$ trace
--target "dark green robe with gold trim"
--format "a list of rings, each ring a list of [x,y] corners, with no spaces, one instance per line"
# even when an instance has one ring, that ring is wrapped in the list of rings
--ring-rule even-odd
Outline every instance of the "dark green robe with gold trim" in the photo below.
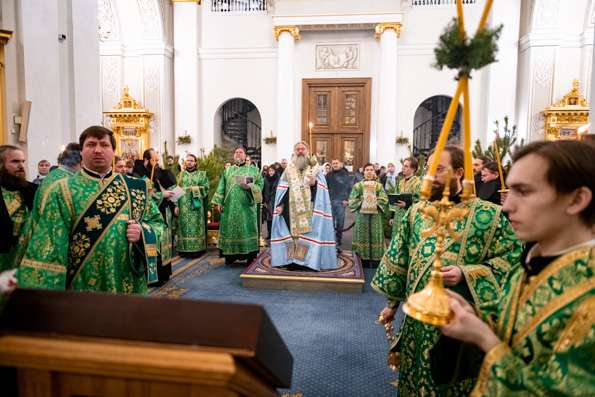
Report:
[[[473,199],[458,204],[454,207],[469,209],[468,215],[461,221],[455,222],[455,229],[463,235],[458,242],[447,236],[444,241],[443,266],[452,265],[459,266],[463,274],[463,281],[451,288],[465,297],[475,306],[498,298],[501,293],[501,285],[511,268],[518,263],[522,248],[509,223],[501,211],[501,207],[479,199]],[[452,344],[444,338],[438,328],[424,324],[407,316],[399,332],[394,350],[400,353],[399,394],[403,396],[467,395],[474,385],[475,379],[457,371],[448,375],[458,365],[457,354],[463,355],[463,348],[467,353],[466,345],[459,345],[452,356]],[[436,237],[432,235],[424,238],[421,232],[434,226],[434,221],[422,215],[420,209],[431,204],[425,201],[416,204],[408,210],[403,218],[397,234],[393,239],[378,268],[371,284],[373,288],[385,295],[392,305],[423,289],[428,282],[434,258]],[[435,360],[444,371],[444,376],[452,379],[452,385],[437,385],[432,375],[443,375],[436,371],[432,372],[431,359]],[[465,360],[477,359],[481,363],[481,357],[471,351]]]
[[[595,396],[595,246],[591,244],[567,253],[551,262],[535,276],[528,277],[522,266],[514,270],[504,288],[503,299],[483,305],[481,313],[503,342],[487,353],[481,368],[479,379],[472,395],[489,397],[562,396]]]
[[[91,205],[96,205],[102,213],[111,214],[111,209],[120,208],[108,225],[104,225],[102,234],[72,280],[70,290],[103,291],[117,293],[144,293],[147,289],[147,277],[142,266],[131,261],[131,250],[136,248],[127,241],[126,234],[128,220],[143,215],[140,219],[142,228],[153,230],[158,239],[165,225],[155,203],[148,196],[146,182],[141,180],[117,174],[101,179],[93,177],[83,170],[71,177],[60,181],[48,192],[45,206],[40,214],[37,225],[33,232],[24,257],[17,274],[19,287],[33,288],[66,289],[67,271],[73,268],[71,253],[87,249],[88,239],[85,235],[71,236],[74,225]],[[127,179],[135,179],[134,184],[142,188],[131,191],[123,181]],[[115,178],[122,178],[115,189],[105,192],[105,187],[112,182]],[[87,228],[96,229],[100,226],[90,218],[87,223]],[[135,243],[140,250],[147,248],[140,242]],[[117,207],[124,201],[123,206]]]
[[[23,227],[23,231],[19,237],[18,246],[18,250],[15,254],[14,259],[15,263],[16,268],[21,262],[28,244],[30,240],[32,232],[37,226],[39,215],[42,211],[47,201],[48,192],[61,180],[74,175],[74,172],[61,166],[50,172],[45,178],[43,178],[37,190],[34,198],[33,205],[29,218]]]
[[[400,178],[397,184],[396,193],[412,193],[412,200],[413,204],[417,203],[420,199],[420,193],[422,185],[422,181],[420,177],[414,175],[409,178]],[[400,226],[402,218],[406,215],[407,209],[399,207],[395,205],[390,208],[393,220],[391,237],[394,237],[397,233]]]
[[[263,178],[258,168],[250,165],[233,165],[224,171],[219,181],[218,186],[212,200],[213,204],[223,206],[223,211],[221,215],[218,247],[224,255],[244,255],[259,251],[259,223],[257,207],[262,201],[262,191],[264,184]],[[236,180],[236,176],[245,177],[249,176],[254,179],[249,190],[242,189]]]
[[[209,188],[209,184],[205,170],[196,170],[191,172],[184,170],[178,176],[178,185],[187,192],[179,199],[177,203],[179,211],[178,217],[177,240],[177,251],[181,253],[194,253],[206,250],[206,221],[205,217],[206,213],[205,209]]]
[[[24,232],[28,229],[28,224],[30,221],[30,212],[24,201],[22,194],[18,191],[12,191],[2,188],[2,193],[0,196],[0,200],[4,200],[4,204],[8,213],[8,216],[12,222],[12,230],[14,245],[5,253],[0,253],[0,272],[12,269],[18,266],[24,250],[24,245],[27,241],[20,238]],[[1,238],[9,239],[9,236],[2,236]]]
[[[349,198],[349,209],[356,213],[352,247],[353,252],[357,253],[362,260],[368,260],[379,261],[383,256],[385,249],[385,241],[383,227],[383,215],[387,212],[388,206],[388,197],[381,183],[376,182],[377,213],[373,214],[366,214],[361,212],[362,203],[364,199],[364,180],[354,185]]]

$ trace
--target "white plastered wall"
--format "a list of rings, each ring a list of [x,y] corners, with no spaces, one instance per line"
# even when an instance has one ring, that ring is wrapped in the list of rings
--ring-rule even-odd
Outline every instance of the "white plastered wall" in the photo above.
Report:
[[[174,125],[172,28],[173,18],[171,1],[161,0],[98,0],[99,11],[102,99],[102,112],[110,111],[120,100],[123,87],[128,86],[131,94],[139,103],[154,114],[150,124],[149,141],[151,146],[163,152],[165,141],[170,154],[174,152]],[[109,125],[109,121],[104,118],[104,123]]]
[[[97,15],[96,0],[78,0],[74,3],[56,0],[31,0],[27,1],[5,0],[0,3],[2,10],[2,27],[13,31],[13,35],[6,49],[6,60],[7,102],[6,106],[8,142],[21,145],[26,151],[28,162],[28,174],[30,178],[35,178],[37,161],[47,159],[54,164],[62,145],[77,140],[81,128],[101,122],[99,67],[98,46],[96,27]],[[22,102],[26,100],[32,101],[32,106],[26,144],[18,143],[19,127],[14,121],[14,116],[21,115]]]

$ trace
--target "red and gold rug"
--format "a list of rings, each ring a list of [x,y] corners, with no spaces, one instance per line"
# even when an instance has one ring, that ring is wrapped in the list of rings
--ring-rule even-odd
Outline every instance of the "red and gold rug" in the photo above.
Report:
[[[271,267],[271,258],[270,249],[263,250],[253,263],[249,265],[240,276],[244,287],[259,288],[321,290],[336,290],[352,292],[361,292],[365,281],[361,262],[358,257],[350,251],[342,251],[337,257],[338,268],[333,270],[315,271],[300,266],[292,265],[285,267]]]

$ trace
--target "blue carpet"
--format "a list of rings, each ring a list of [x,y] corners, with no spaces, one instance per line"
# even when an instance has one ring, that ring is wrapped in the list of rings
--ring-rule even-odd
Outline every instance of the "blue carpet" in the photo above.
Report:
[[[240,277],[243,268],[209,264],[210,256],[185,267],[190,261],[186,260],[174,267],[174,271],[180,269],[170,282],[153,293],[159,295],[177,296],[186,299],[202,299],[259,304],[263,305],[288,346],[294,358],[292,389],[281,392],[303,393],[304,397],[317,397],[354,396],[369,397],[396,396],[396,390],[388,383],[395,378],[386,365],[387,343],[382,326],[375,324],[376,316],[385,303],[384,299],[368,286],[374,270],[365,269],[366,285],[362,294],[331,292],[249,289],[242,287]]]

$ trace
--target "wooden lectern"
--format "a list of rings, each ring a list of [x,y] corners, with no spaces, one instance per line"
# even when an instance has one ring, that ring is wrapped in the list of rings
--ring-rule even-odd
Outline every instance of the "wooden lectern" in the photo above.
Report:
[[[255,305],[92,293],[18,289],[8,300],[0,319],[0,395],[27,397],[170,397],[187,396],[191,397],[278,396],[276,388],[289,388],[291,381],[293,359],[286,345],[262,307]]]

